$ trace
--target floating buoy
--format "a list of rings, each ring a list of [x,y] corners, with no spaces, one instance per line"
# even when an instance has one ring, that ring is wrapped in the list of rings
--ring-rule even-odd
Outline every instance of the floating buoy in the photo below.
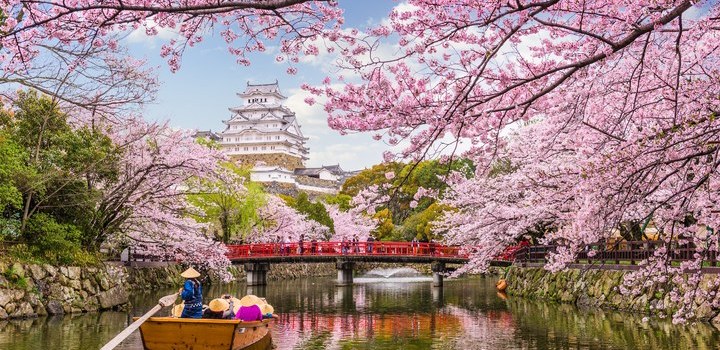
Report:
[[[501,292],[505,291],[505,290],[507,287],[507,283],[505,279],[501,279],[496,282],[496,289]]]

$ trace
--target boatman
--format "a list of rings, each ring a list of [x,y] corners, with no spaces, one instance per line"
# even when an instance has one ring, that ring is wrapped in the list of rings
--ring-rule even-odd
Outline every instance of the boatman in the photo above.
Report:
[[[197,279],[200,277],[200,273],[191,267],[181,273],[182,277],[186,278],[184,285],[179,291],[180,294],[185,306],[180,317],[183,318],[202,318],[202,289],[200,281]]]

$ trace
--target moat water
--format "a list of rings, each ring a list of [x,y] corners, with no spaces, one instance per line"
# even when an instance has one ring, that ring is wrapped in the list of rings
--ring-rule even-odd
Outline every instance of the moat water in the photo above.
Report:
[[[336,287],[334,280],[321,278],[271,282],[264,288],[247,288],[243,285],[209,286],[206,290],[206,301],[227,292],[241,296],[248,293],[264,296],[274,307],[280,318],[272,332],[274,348],[279,349],[716,349],[720,348],[720,331],[707,324],[700,323],[678,327],[665,320],[642,321],[643,315],[597,310],[579,309],[574,306],[521,299],[499,295],[494,289],[494,280],[489,278],[471,278],[445,281],[444,289],[433,288],[428,277],[395,277],[370,276],[351,287]],[[131,297],[133,306],[130,312],[106,312],[22,320],[0,321],[0,349],[98,349],[131,322],[131,317],[141,315],[155,305],[159,297],[172,293],[172,289],[144,293],[139,291]],[[117,349],[143,349],[140,337],[137,331]]]

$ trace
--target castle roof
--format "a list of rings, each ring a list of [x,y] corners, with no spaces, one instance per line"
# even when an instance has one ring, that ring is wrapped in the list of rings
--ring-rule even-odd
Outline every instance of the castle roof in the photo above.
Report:
[[[275,95],[279,98],[283,99],[287,98],[280,93],[278,81],[277,80],[273,83],[261,84],[251,84],[249,81],[246,88],[244,92],[237,95],[244,97],[254,95]]]

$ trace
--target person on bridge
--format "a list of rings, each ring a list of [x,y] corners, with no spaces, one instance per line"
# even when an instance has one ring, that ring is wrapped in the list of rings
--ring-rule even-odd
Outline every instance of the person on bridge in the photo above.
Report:
[[[373,246],[374,238],[371,236],[373,235],[369,235],[367,239],[367,245],[366,249],[368,254],[371,254],[373,251]]]
[[[352,240],[353,244],[353,248],[355,254],[359,253],[359,240],[357,236],[358,235],[354,235]]]
[[[313,238],[311,241],[311,252],[312,254],[316,254],[317,252],[318,244],[317,239]]]
[[[285,238],[283,237],[280,242],[280,255],[287,255],[287,244]]]
[[[344,255],[348,254],[349,248],[349,243],[347,239],[347,237],[343,237],[343,239],[341,243],[341,251],[343,255]]]
[[[202,301],[203,299],[201,282],[197,279],[200,277],[200,273],[191,267],[181,273],[182,277],[186,278],[183,288],[178,289],[184,303],[184,307],[180,318],[202,318]]]
[[[301,255],[303,255],[304,251],[304,246],[303,248],[304,240],[304,234],[300,234],[299,238],[298,247],[298,253]]]
[[[417,237],[413,237],[412,242],[411,240],[411,244],[412,250],[414,255],[417,255],[419,246],[419,242],[417,239]]]

